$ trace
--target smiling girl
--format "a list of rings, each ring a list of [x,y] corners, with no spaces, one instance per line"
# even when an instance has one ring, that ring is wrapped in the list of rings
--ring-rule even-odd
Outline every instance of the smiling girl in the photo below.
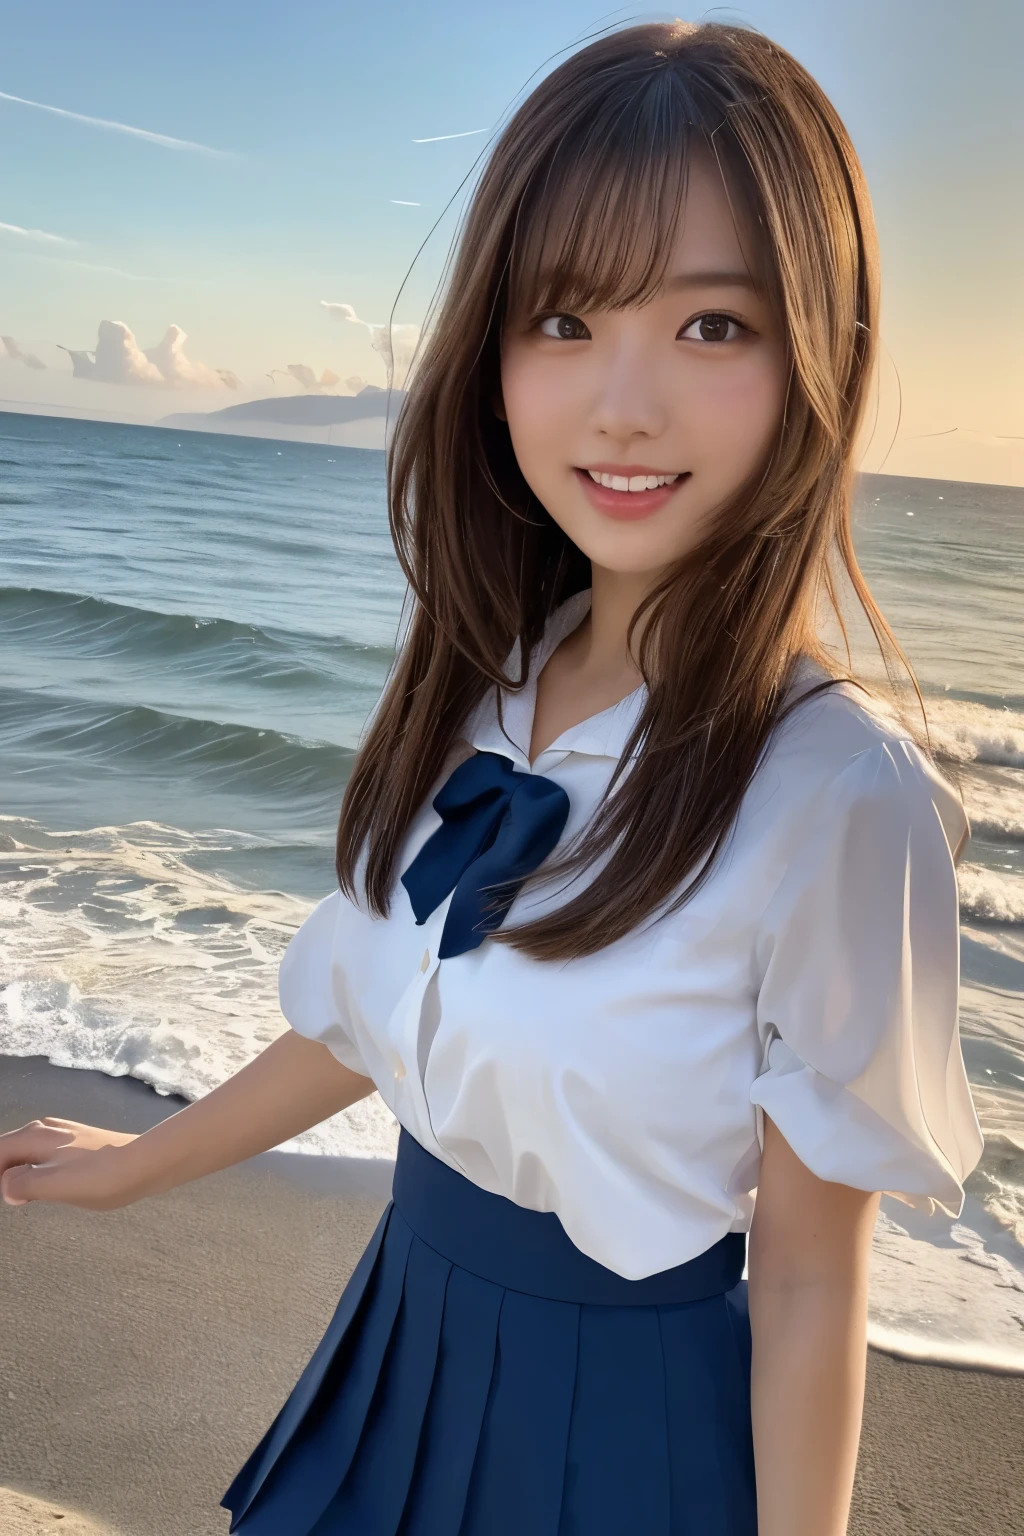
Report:
[[[475,194],[442,306],[400,420],[388,467],[393,538],[411,587],[409,625],[345,791],[337,839],[337,886],[302,923],[279,968],[286,1032],[234,1078],[138,1138],[47,1117],[0,1138],[0,1188],[10,1204],[46,1199],[108,1210],[212,1172],[285,1140],[377,1089],[402,1125],[392,1200],[292,1393],[224,1495],[234,1531],[267,1536],[839,1536],[846,1531],[862,1412],[868,1259],[880,1191],[956,1215],[982,1144],[959,1049],[956,859],[969,831],[960,803],[906,723],[831,659],[820,625],[848,579],[888,660],[902,656],[859,574],[849,537],[853,455],[878,338],[875,237],[863,176],[846,132],[823,92],[789,54],[752,29],[677,22],[618,30],[570,57],[533,92],[499,137]]]

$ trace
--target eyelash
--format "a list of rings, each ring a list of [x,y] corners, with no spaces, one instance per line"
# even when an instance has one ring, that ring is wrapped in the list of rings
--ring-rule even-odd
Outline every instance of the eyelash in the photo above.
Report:
[[[703,319],[725,320],[737,326],[741,332],[750,334],[750,328],[733,315],[722,311],[704,311],[696,315],[679,329],[686,331]],[[538,328],[548,320],[565,318],[575,320],[579,318],[564,312],[552,312],[538,318],[536,324]],[[588,337],[549,337],[549,339],[566,340],[584,340]],[[725,341],[711,342],[703,341],[704,346],[720,346],[729,344]]]

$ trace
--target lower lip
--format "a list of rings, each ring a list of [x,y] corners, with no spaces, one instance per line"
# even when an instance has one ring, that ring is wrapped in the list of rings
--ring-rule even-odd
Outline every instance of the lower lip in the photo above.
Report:
[[[651,515],[662,508],[690,477],[689,472],[680,475],[674,482],[649,490],[634,492],[614,490],[595,482],[585,470],[575,469],[575,473],[593,506],[606,515],[619,520],[637,520]]]

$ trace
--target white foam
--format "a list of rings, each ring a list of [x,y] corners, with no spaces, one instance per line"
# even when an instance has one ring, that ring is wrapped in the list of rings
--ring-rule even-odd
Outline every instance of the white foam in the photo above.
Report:
[[[874,1321],[869,1314],[866,1341],[871,1348],[907,1360],[1013,1375],[1024,1375],[1024,1361],[1016,1348],[1003,1349],[980,1342],[957,1343],[950,1341],[938,1341],[903,1332]]]
[[[230,834],[189,835],[152,823],[58,835],[4,817],[7,851],[0,854],[0,920],[6,939],[0,955],[0,1052],[44,1056],[57,1065],[135,1076],[162,1092],[200,1098],[246,1064],[285,1029],[277,1002],[276,971],[287,940],[313,904],[278,892],[245,891],[219,876],[195,872],[185,858],[198,847],[219,846]],[[871,1299],[871,1343],[892,1353],[1001,1370],[1024,1370],[1024,1152],[1013,1138],[1020,1130],[1019,1097],[982,1090],[975,1095],[986,1136],[986,1152],[960,1222],[921,1229],[919,1215],[892,1201],[876,1233]],[[281,1145],[282,1152],[393,1160],[397,1148],[398,1125],[377,1094]],[[961,1014],[968,1029],[995,1042],[1021,1041],[1020,999],[976,986],[965,988]],[[1013,932],[1004,928],[992,941],[1013,945]]]
[[[957,869],[961,915],[979,920],[1011,924],[1024,924],[1024,879],[1019,875],[965,862]]]
[[[9,851],[0,856],[9,876],[0,885],[0,1052],[13,1055],[43,1054],[54,1064],[136,1077],[161,1093],[199,1099],[242,1067],[286,1029],[277,1001],[277,968],[286,943],[313,903],[278,892],[245,891],[217,875],[195,872],[184,859],[198,848],[223,847],[232,834],[188,834],[154,823],[55,833],[3,817]],[[398,1126],[378,1095],[290,1140],[285,1150],[363,1157],[394,1157]]]
[[[980,778],[976,772],[971,774],[970,781],[964,785],[965,804],[973,835],[991,839],[1024,839],[1024,776],[1015,771],[992,769],[991,773],[1001,773],[1001,777],[995,780]]]
[[[926,710],[932,744],[936,753],[961,762],[975,762],[1019,768],[1024,767],[1024,718],[1007,708],[996,709],[972,702],[929,696],[926,700]]]
[[[876,1348],[907,1358],[947,1363],[1024,1375],[1024,1253],[1007,1239],[978,1201],[968,1194],[959,1222],[941,1216],[923,1217],[888,1197],[883,1197],[872,1248],[869,1294],[869,1342]]]
[[[1024,965],[1024,934],[1005,927],[995,928],[962,924],[961,931],[975,941],[982,944],[996,952]],[[1018,999],[1020,1014],[1020,1036],[1024,1041],[1024,986],[1016,994]],[[982,995],[984,999],[983,1012],[988,1013],[989,1004],[992,994],[987,988]]]

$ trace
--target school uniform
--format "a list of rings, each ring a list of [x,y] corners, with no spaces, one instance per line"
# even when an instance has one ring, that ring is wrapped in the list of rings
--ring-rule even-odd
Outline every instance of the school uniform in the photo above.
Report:
[[[767,1111],[803,1162],[818,1176],[956,1215],[983,1144],[963,1065],[957,1025],[958,909],[953,854],[966,826],[960,801],[894,719],[848,684],[803,701],[769,741],[711,877],[690,901],[584,958],[543,963],[489,938],[480,885],[521,877],[588,824],[644,703],[644,688],[568,730],[529,764],[537,673],[590,606],[583,591],[552,614],[521,694],[503,691],[503,730],[493,688],[470,717],[405,841],[389,917],[377,920],[336,889],[315,908],[292,939],[279,968],[280,1005],[291,1026],[373,1081],[402,1126],[392,1200],[295,1388],[221,1500],[244,1536],[755,1536],[757,1524],[750,1408],[750,1335],[743,1270]],[[577,889],[548,881],[513,898],[509,923],[555,908]],[[805,657],[792,685],[802,690],[825,675]]]

